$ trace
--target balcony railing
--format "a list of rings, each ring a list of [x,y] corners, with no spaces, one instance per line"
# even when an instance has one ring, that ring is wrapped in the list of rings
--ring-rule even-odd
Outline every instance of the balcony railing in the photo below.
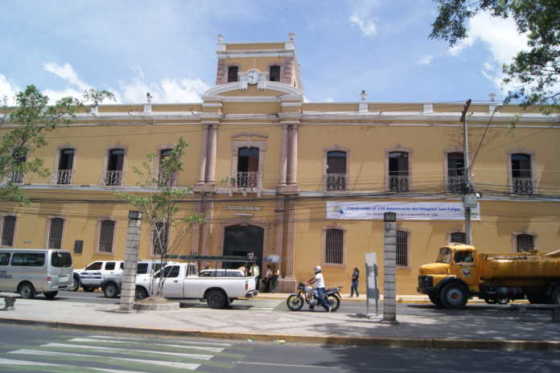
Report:
[[[172,175],[168,177],[167,175],[163,174],[160,173],[158,176],[158,186],[163,186],[172,187],[176,185],[176,175],[175,173]]]
[[[522,194],[529,195],[534,193],[533,184],[533,180],[530,178],[528,178],[514,177],[512,181],[513,181],[512,186],[513,186],[512,190],[514,194]]]
[[[72,174],[73,169],[59,169],[57,172],[57,184],[71,184]]]
[[[259,187],[260,183],[260,172],[237,172],[237,176],[233,183],[235,187],[240,188],[246,188],[253,189]]]
[[[23,172],[19,171],[12,171],[10,174],[9,179],[11,183],[18,184],[22,184],[23,182]]]
[[[106,171],[105,178],[104,183],[105,181],[105,185],[109,186],[116,185],[121,185],[122,177],[122,171],[118,170],[109,170],[111,171]]]
[[[453,193],[462,194],[464,191],[465,186],[465,182],[466,180],[464,176],[448,176],[447,185],[447,190],[449,193]]]
[[[346,174],[339,174],[331,173],[326,175],[326,187],[327,191],[342,191],[346,190]]]
[[[403,175],[399,176],[389,176],[389,189],[391,192],[395,192],[400,193],[409,191],[409,177],[408,175],[404,176]]]

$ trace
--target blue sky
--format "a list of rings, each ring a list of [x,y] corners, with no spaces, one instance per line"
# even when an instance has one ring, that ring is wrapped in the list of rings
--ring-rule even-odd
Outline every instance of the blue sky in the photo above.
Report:
[[[200,0],[196,1],[184,0],[29,0],[3,2],[0,18],[0,97],[7,96],[10,104],[16,92],[33,83],[53,98],[77,94],[89,87],[114,91],[119,102],[143,102],[146,91],[151,91],[155,102],[191,102],[200,100],[200,95],[215,83],[217,34],[223,34],[226,42],[286,41],[290,32],[296,33],[296,50],[300,64],[306,100],[314,102],[335,101],[339,102],[358,101],[360,91],[366,89],[371,102],[462,102],[469,98],[478,101],[487,101],[490,93],[496,93],[499,99],[507,88],[499,85],[501,66],[526,44],[524,36],[517,33],[512,23],[480,15],[469,24],[470,38],[451,50],[445,42],[428,38],[437,11],[434,0]]]

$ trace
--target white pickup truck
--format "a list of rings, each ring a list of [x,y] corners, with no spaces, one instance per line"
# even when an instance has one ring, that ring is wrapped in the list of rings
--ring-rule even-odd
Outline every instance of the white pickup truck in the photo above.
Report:
[[[226,308],[234,299],[252,297],[258,294],[256,287],[256,279],[253,277],[238,277],[239,271],[233,270],[230,276],[226,270],[221,277],[216,277],[199,275],[196,264],[192,263],[174,263],[166,266],[163,271],[164,280],[162,292],[162,296],[166,298],[179,299],[194,299],[205,300],[210,308]],[[153,294],[158,288],[162,271],[155,274],[154,279],[147,277],[137,278],[136,285],[136,299],[143,299]]]

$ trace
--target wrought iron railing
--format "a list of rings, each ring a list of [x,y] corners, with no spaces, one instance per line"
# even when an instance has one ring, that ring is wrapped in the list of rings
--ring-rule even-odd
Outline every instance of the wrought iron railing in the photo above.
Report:
[[[465,184],[466,178],[463,176],[448,176],[447,183],[447,191],[451,193],[456,193],[460,194],[464,192],[465,188]]]
[[[57,184],[71,184],[72,174],[73,169],[59,169],[57,172]]]
[[[118,170],[109,170],[111,171],[106,171],[105,178],[105,185],[111,186],[112,185],[121,185],[122,177],[122,171]]]
[[[234,185],[238,188],[248,188],[253,189],[259,187],[260,183],[260,172],[237,172],[237,176],[234,181]]]
[[[514,194],[533,194],[534,192],[533,180],[531,178],[515,177],[512,180],[512,186],[512,190]]]
[[[395,192],[400,193],[409,191],[409,176],[407,175],[401,175],[399,176],[389,176],[389,189],[391,192]]]
[[[342,191],[346,190],[346,174],[339,174],[331,173],[326,175],[326,187],[327,191]]]
[[[23,182],[23,172],[21,171],[12,171],[10,174],[9,179],[10,177],[10,182],[16,184],[22,184]]]

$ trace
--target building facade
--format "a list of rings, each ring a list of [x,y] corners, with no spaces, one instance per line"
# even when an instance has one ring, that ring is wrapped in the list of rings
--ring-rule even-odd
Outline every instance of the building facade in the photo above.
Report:
[[[365,254],[374,251],[382,264],[383,244],[383,211],[397,211],[397,287],[399,294],[415,294],[417,267],[435,259],[439,248],[449,242],[465,240],[462,201],[464,178],[462,103],[381,103],[368,101],[365,93],[355,102],[333,103],[305,102],[293,37],[282,43],[226,43],[219,38],[216,86],[206,92],[201,103],[165,104],[104,105],[79,113],[71,124],[47,133],[47,145],[36,153],[52,171],[49,177],[13,175],[33,201],[28,206],[0,203],[1,246],[28,248],[49,247],[72,250],[76,268],[95,260],[120,259],[125,255],[128,206],[117,192],[152,193],[157,187],[138,186],[142,179],[132,171],[143,164],[148,153],[156,154],[151,166],[157,171],[159,161],[181,136],[189,144],[184,159],[184,169],[175,179],[175,187],[193,190],[180,204],[182,216],[198,214],[205,218],[202,223],[170,226],[166,243],[172,254],[231,255],[254,255],[264,266],[268,261],[277,262],[280,269],[280,290],[292,290],[297,282],[310,278],[314,265],[323,265],[328,286],[342,285],[348,291],[354,266],[363,271]],[[470,105],[467,115],[472,164],[471,178],[476,191],[483,194],[473,216],[473,242],[481,251],[506,253],[534,249],[549,251],[556,249],[560,231],[560,169],[555,168],[559,155],[560,124],[556,115],[542,115],[537,108],[523,109],[489,102]],[[148,223],[143,223],[139,257],[155,258],[158,248]]]

